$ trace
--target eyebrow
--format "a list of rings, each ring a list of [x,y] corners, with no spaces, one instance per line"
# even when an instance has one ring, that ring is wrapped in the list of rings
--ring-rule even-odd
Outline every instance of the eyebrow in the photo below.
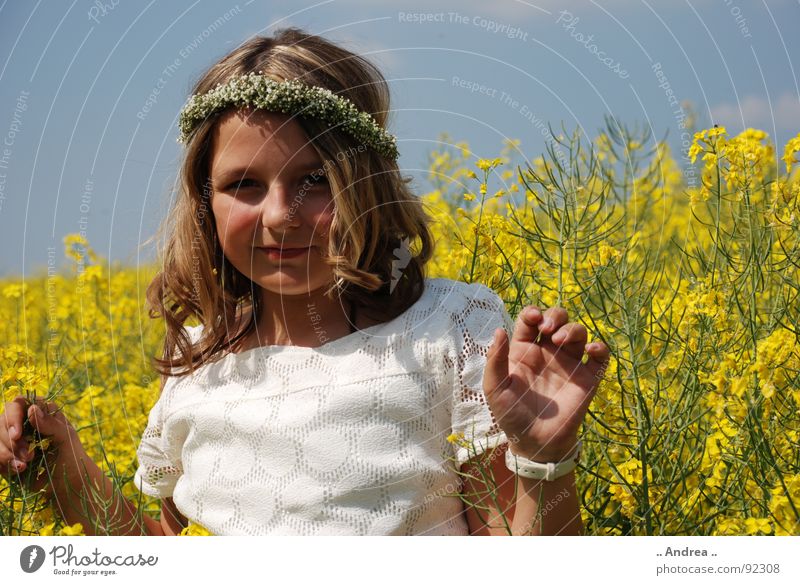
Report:
[[[242,177],[254,171],[254,166],[246,167],[237,167],[221,171],[213,176],[214,183],[223,184],[233,179]],[[295,169],[300,172],[305,172],[317,170],[324,171],[322,162],[308,162],[299,166]]]

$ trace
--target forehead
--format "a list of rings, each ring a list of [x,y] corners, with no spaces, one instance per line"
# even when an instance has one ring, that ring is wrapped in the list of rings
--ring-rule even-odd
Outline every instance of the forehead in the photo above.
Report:
[[[313,163],[321,163],[319,156],[310,143],[306,134],[296,119],[288,114],[249,109],[239,109],[222,113],[212,132],[211,151],[211,172],[223,171],[234,165],[247,164],[260,164],[266,161],[279,166]]]

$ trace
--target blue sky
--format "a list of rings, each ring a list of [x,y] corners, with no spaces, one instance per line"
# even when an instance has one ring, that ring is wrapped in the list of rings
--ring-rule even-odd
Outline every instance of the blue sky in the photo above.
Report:
[[[702,127],[718,122],[734,133],[746,126],[760,127],[777,140],[779,148],[800,130],[800,93],[795,61],[800,53],[800,2],[789,0],[752,1],[738,0],[592,0],[402,1],[332,0],[323,2],[244,0],[238,2],[97,0],[4,0],[0,8],[0,276],[33,275],[47,266],[48,248],[55,247],[57,263],[63,264],[63,235],[84,230],[97,254],[132,265],[153,259],[153,246],[142,246],[167,211],[180,157],[176,119],[194,81],[211,63],[253,35],[270,35],[277,27],[297,26],[336,41],[374,61],[389,80],[393,98],[390,130],[398,136],[402,166],[420,194],[430,189],[424,178],[428,151],[437,148],[440,132],[447,132],[454,141],[467,140],[476,156],[496,157],[505,138],[518,138],[528,160],[544,151],[543,123],[580,129],[594,137],[608,113],[627,123],[650,126],[657,137],[667,136],[677,154],[682,149],[679,103],[692,102]]]

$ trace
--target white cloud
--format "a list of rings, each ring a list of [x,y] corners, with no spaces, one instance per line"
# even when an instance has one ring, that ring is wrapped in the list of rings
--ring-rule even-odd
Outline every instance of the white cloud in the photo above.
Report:
[[[786,130],[792,133],[800,131],[800,99],[797,95],[787,92],[773,99],[771,106],[769,101],[766,97],[751,95],[745,96],[738,104],[732,103],[723,103],[712,107],[711,112],[712,123],[722,125],[732,129],[742,129],[746,127],[752,127],[764,130],[772,134],[773,127],[779,130]]]

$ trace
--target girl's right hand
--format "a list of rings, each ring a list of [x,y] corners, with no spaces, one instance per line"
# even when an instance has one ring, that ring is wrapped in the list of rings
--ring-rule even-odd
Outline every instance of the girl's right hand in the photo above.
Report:
[[[47,470],[37,478],[33,479],[28,486],[36,492],[50,484],[50,475],[54,473],[62,473],[62,467],[77,458],[68,456],[67,451],[80,451],[82,447],[76,431],[54,403],[38,400],[33,405],[25,397],[19,396],[12,401],[5,403],[4,410],[0,415],[0,473],[7,478],[11,477],[20,482],[23,474],[36,455],[29,447],[27,440],[23,437],[25,418],[29,419],[31,428],[38,430],[41,436],[50,438],[51,444],[47,451],[54,451],[56,455],[47,457]]]

